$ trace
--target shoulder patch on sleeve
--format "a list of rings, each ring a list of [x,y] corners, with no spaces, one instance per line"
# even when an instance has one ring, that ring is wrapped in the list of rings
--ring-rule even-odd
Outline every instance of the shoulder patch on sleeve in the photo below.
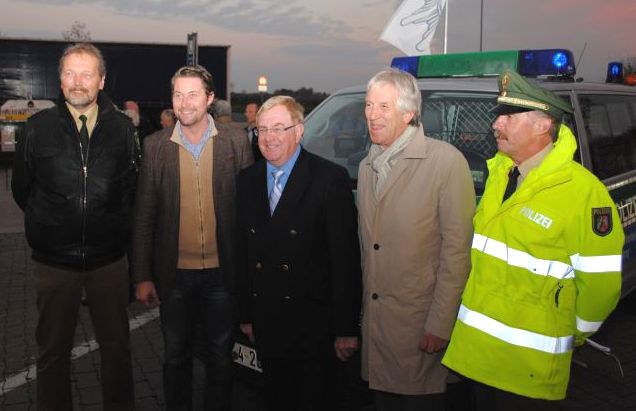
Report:
[[[601,208],[592,208],[592,229],[594,233],[600,236],[605,236],[612,232],[613,225],[611,207],[603,207]]]

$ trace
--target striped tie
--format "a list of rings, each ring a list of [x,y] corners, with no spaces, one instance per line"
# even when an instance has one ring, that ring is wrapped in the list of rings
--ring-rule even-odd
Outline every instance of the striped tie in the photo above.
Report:
[[[280,200],[282,193],[281,177],[283,176],[284,172],[283,170],[276,170],[272,172],[274,178],[274,182],[272,190],[269,197],[270,214],[274,215],[273,214],[279,200]]]

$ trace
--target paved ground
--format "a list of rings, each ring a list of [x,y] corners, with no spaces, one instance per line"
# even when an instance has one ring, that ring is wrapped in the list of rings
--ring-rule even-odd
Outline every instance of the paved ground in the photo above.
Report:
[[[35,392],[36,376],[34,370],[36,351],[34,332],[36,322],[35,301],[30,253],[22,229],[21,214],[11,200],[9,187],[10,173],[0,169],[0,411],[35,410]],[[588,348],[583,349],[572,369],[572,376],[566,410],[636,410],[636,294],[622,302],[595,339],[602,344],[612,347],[613,352],[621,361],[624,376],[620,375],[619,368],[614,358]],[[161,360],[163,345],[156,311],[148,311],[136,303],[130,306],[132,355],[138,410],[162,410],[164,405],[161,383]],[[75,339],[76,347],[73,353],[73,396],[76,410],[100,410],[99,358],[86,308],[82,308]],[[243,384],[235,390],[236,410],[262,410],[257,395]],[[195,389],[195,406],[200,410],[202,388],[199,384]],[[202,371],[200,365],[194,370],[199,378]]]

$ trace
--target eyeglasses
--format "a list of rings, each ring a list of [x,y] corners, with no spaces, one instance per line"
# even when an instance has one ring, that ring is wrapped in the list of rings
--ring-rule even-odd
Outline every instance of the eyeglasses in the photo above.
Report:
[[[281,126],[277,126],[269,128],[265,127],[260,127],[256,128],[258,135],[264,135],[268,133],[269,133],[275,136],[279,136],[280,135],[284,132],[296,126],[301,123],[299,123],[286,127]]]

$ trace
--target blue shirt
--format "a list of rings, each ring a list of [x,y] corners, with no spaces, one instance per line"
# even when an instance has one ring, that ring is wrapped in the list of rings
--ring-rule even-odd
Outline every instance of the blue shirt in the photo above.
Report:
[[[271,164],[268,161],[266,166],[267,178],[267,192],[269,197],[273,188],[274,183],[274,179],[273,172],[279,169],[285,171],[280,181],[281,186],[283,192],[287,181],[299,156],[301,148],[299,144],[295,151],[288,161],[280,167],[276,167]]]
[[[212,135],[212,132],[215,128],[213,119],[208,113],[208,127],[199,143],[195,144],[189,141],[189,139],[184,135],[182,131],[180,122],[177,122],[176,127],[184,147],[188,152],[192,154],[197,162],[200,158],[203,148]]]

